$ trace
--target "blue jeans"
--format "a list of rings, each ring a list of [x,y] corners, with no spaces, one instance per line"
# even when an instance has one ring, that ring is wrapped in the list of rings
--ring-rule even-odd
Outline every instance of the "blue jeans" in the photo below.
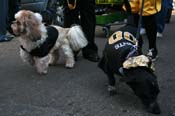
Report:
[[[168,9],[171,8],[173,8],[173,3],[172,5],[173,1],[174,0],[167,0],[168,4],[167,5]]]
[[[0,15],[1,13],[0,20],[0,36],[3,35],[7,34],[6,33],[7,22],[8,12],[8,0],[1,0],[0,9]]]
[[[157,12],[156,18],[157,26],[157,32],[162,33],[164,31],[165,25],[165,21],[168,10],[168,9],[172,7],[172,4],[173,0],[162,0],[162,5],[161,10],[158,14]]]

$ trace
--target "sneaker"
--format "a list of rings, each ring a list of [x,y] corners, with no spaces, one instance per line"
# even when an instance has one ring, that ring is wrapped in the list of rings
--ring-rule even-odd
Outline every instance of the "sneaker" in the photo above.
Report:
[[[157,33],[157,38],[162,38],[163,36],[163,34],[158,32]]]
[[[140,35],[142,35],[146,34],[146,30],[143,28],[141,28],[140,31]]]
[[[93,62],[97,62],[101,59],[100,58],[97,53],[93,53],[91,54],[83,54],[83,57],[88,60]]]
[[[157,49],[156,51],[153,47],[152,49],[149,49],[149,51],[147,55],[150,59],[151,58],[152,61],[155,61],[156,60],[158,56],[156,55],[158,54],[157,51]]]
[[[7,31],[6,36],[10,38],[14,38],[15,37],[11,32]]]
[[[4,35],[0,35],[0,42],[2,42],[9,41],[13,39],[13,37],[11,37]]]

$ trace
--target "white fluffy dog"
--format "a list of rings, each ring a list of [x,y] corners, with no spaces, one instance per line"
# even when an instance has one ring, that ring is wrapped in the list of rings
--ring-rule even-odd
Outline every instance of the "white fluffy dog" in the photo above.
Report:
[[[21,10],[15,14],[15,18],[16,20],[11,26],[15,35],[19,36],[20,46],[20,55],[23,60],[23,61],[28,62],[36,67],[38,73],[41,74],[45,74],[47,73],[48,65],[55,65],[59,57],[58,58],[59,49],[62,49],[66,60],[65,67],[69,68],[73,68],[75,63],[74,56],[74,51],[78,51],[80,50],[87,45],[87,41],[82,31],[80,26],[77,25],[70,28],[63,28],[59,26],[52,25],[47,27],[42,23],[42,17],[39,13],[35,13],[31,11],[27,10]]]

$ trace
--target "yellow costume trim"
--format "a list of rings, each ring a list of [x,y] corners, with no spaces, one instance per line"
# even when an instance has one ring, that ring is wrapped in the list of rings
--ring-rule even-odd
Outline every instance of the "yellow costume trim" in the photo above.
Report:
[[[108,40],[109,45],[110,44],[113,44],[123,39],[127,40],[131,42],[135,45],[137,44],[137,40],[131,33],[127,32],[120,31],[116,31],[116,32],[112,34]]]
[[[149,58],[147,56],[143,55],[138,55],[140,56],[132,57],[131,57],[124,62],[123,64],[123,68],[128,69],[136,67],[140,67],[138,66],[142,67],[144,67],[151,68],[154,72],[155,69],[153,63],[152,64],[151,62]],[[151,65],[149,65],[150,63],[151,63]]]
[[[74,1],[74,5],[73,5],[68,1],[70,0],[67,0],[67,4],[70,10],[72,10],[76,8],[76,4],[77,0]]]

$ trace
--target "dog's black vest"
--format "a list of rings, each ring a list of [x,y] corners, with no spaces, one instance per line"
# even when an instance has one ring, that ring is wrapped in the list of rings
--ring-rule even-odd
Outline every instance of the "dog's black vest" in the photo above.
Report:
[[[103,52],[104,56],[99,63],[99,67],[106,71],[109,69],[113,72],[120,74],[119,70],[122,66],[124,61],[128,58],[133,56],[137,56],[138,54],[137,50],[134,50],[135,48],[136,47],[134,42],[130,41],[131,40],[136,37],[136,35],[137,29],[131,26],[124,26],[124,27],[119,29],[117,32],[121,32],[122,35],[113,34],[109,39],[107,43],[106,44],[105,48]],[[125,39],[123,33],[126,32],[130,34],[132,36],[128,36],[129,40]],[[113,41],[109,41],[110,39],[111,37]],[[115,40],[119,38],[122,38],[118,40]],[[133,51],[135,52],[132,52]]]
[[[44,57],[44,56],[48,55],[48,54],[55,44],[59,34],[56,28],[52,27],[53,26],[49,26],[45,29],[47,29],[47,34],[48,36],[44,42],[40,45],[34,49],[30,51],[28,51],[24,48],[23,47],[22,45],[21,47],[22,49],[27,52],[32,56],[40,57]]]

